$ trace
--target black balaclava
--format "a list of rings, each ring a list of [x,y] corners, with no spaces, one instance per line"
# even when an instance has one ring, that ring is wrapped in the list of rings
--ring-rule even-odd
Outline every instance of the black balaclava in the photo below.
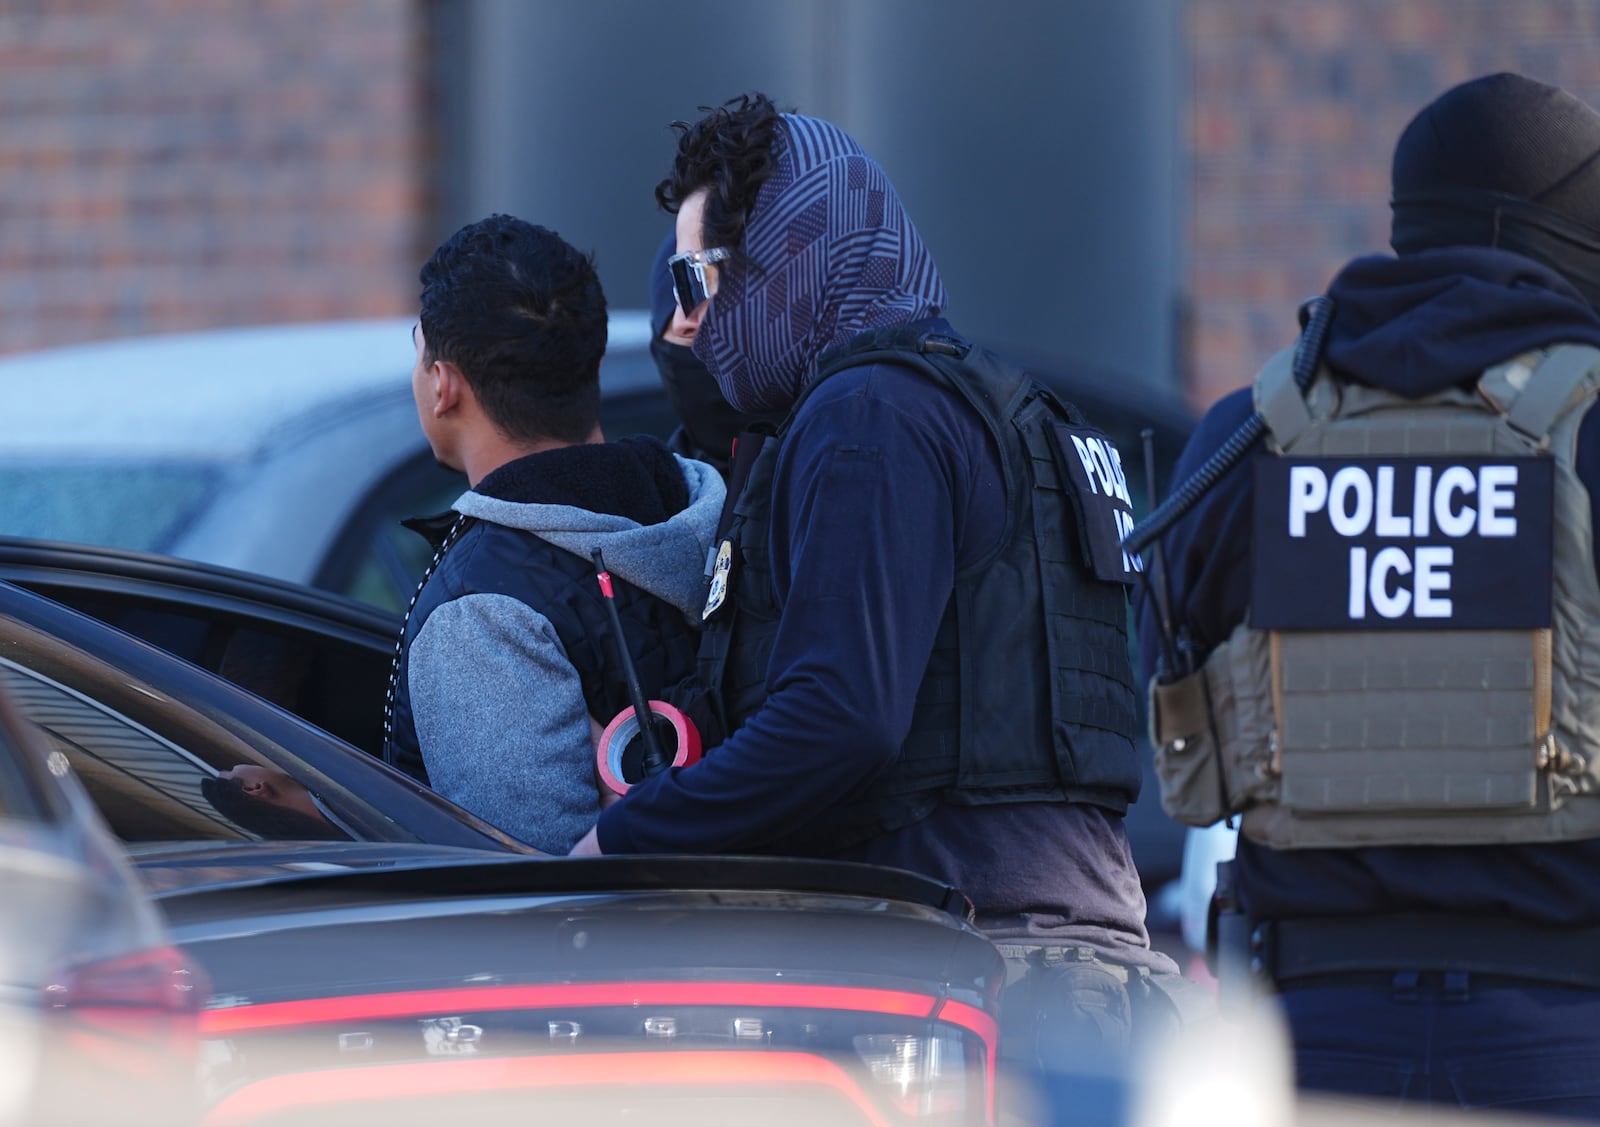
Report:
[[[770,417],[744,415],[729,404],[709,371],[688,346],[668,343],[662,335],[677,306],[666,262],[676,249],[675,235],[669,234],[659,248],[651,269],[651,352],[661,379],[696,457],[705,460],[726,474],[734,439],[753,423]]]
[[[1402,133],[1394,152],[1392,246],[1398,254],[1455,246],[1493,246],[1543,263],[1570,281],[1594,307],[1600,308],[1600,114],[1561,89],[1509,72],[1478,78],[1452,88],[1422,110]]]

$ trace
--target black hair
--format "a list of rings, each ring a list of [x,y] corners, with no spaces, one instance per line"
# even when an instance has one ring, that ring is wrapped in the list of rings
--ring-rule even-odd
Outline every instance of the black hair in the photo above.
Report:
[[[327,822],[300,811],[284,807],[247,794],[239,779],[207,776],[200,780],[202,794],[220,815],[240,828],[268,840],[300,840],[329,841],[348,840],[348,835]]]
[[[462,227],[437,249],[420,271],[424,362],[446,361],[459,367],[489,418],[507,437],[520,441],[553,440],[575,444],[589,439],[598,423],[599,368],[607,343],[607,305],[591,256],[582,254],[550,230],[502,213]]]
[[[656,186],[655,198],[664,211],[676,214],[687,197],[702,188],[709,188],[702,224],[703,247],[727,247],[740,253],[744,233],[759,190],[776,167],[776,143],[780,135],[781,113],[767,95],[758,92],[733,98],[719,107],[699,106],[706,116],[697,122],[674,121],[670,127],[678,133],[678,149],[669,175]]]

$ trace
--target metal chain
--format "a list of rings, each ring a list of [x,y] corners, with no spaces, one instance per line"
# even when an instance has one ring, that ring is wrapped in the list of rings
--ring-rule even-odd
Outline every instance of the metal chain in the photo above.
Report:
[[[467,526],[468,518],[458,514],[423,573],[412,595],[404,615],[393,655],[387,689],[383,725],[382,759],[391,766],[397,766],[393,737],[393,721],[399,680],[409,621],[424,588],[449,550]]]

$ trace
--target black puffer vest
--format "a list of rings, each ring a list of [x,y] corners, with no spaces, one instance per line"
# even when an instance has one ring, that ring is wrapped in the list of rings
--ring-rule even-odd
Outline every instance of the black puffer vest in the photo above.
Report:
[[[408,618],[405,640],[406,652],[433,609],[454,597],[486,589],[515,597],[549,620],[580,680],[589,714],[603,724],[631,705],[614,636],[592,563],[525,532],[463,517],[469,523],[456,542],[448,548],[422,590]],[[687,676],[694,667],[698,636],[678,608],[617,578],[614,598],[628,649],[646,698],[660,697],[664,688]],[[427,781],[413,722],[404,656],[397,681],[390,762],[418,779]],[[438,547],[451,522],[447,520],[408,522]]]
[[[1091,435],[1078,411],[1058,400],[1019,368],[958,339],[905,325],[864,334],[826,353],[808,393],[838,371],[878,363],[897,363],[958,394],[977,412],[1001,452],[1008,517],[1000,545],[992,554],[957,575],[917,697],[914,724],[896,761],[862,788],[770,848],[778,853],[826,854],[918,822],[941,804],[971,805],[1063,800],[1098,805],[1121,813],[1137,795],[1141,776],[1133,745],[1137,712],[1127,638],[1126,585],[1096,577],[1083,531],[1085,499],[1069,473],[1054,423]],[[712,730],[707,742],[722,740],[762,706],[769,658],[781,610],[775,599],[769,548],[772,477],[788,422],[761,449],[736,500],[723,540],[732,557],[727,595],[702,636],[697,682],[708,687],[703,709]]]

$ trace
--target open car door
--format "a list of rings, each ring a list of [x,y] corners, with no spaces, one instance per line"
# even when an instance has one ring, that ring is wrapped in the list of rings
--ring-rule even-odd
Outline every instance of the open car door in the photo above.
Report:
[[[108,548],[0,537],[0,577],[96,618],[189,661],[263,697],[372,755],[381,754],[383,701],[401,619],[395,614],[332,593],[266,577],[173,558]]]

